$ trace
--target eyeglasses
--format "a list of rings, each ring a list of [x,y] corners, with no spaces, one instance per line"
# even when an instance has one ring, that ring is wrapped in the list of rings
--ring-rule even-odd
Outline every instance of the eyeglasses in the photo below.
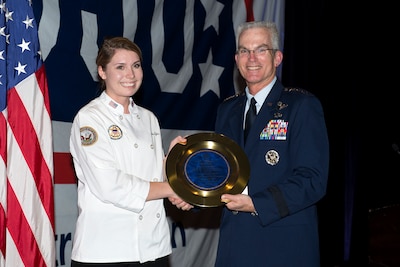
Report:
[[[275,50],[277,49],[273,49],[263,46],[262,46],[252,50],[244,48],[241,48],[237,50],[237,54],[240,56],[245,57],[246,55],[246,57],[250,56],[251,52],[253,52],[255,56],[262,56],[266,54],[268,50],[276,51]]]

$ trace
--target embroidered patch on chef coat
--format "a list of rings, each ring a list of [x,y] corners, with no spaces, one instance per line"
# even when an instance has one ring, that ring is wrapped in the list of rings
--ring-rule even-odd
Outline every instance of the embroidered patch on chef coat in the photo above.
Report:
[[[279,161],[279,157],[280,159],[278,152],[274,150],[270,150],[266,153],[265,158],[266,162],[271,165],[276,165]]]
[[[108,129],[108,131],[109,135],[112,140],[117,140],[121,138],[123,134],[122,135],[122,131],[119,126],[115,125],[111,125]]]
[[[91,145],[95,143],[96,142],[98,138],[98,134],[97,133],[92,127],[86,126],[85,127],[81,127],[80,130],[81,144],[85,146]]]

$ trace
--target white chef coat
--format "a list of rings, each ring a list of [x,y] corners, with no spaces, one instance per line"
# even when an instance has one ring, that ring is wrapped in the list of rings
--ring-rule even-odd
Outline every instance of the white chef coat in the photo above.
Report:
[[[99,97],[93,100],[81,109],[75,117],[72,125],[70,141],[70,151],[73,157],[74,168],[78,179],[78,215],[71,256],[72,260],[83,262],[113,262],[136,261],[145,262],[168,255],[172,252],[169,227],[162,199],[145,202],[150,186],[149,182],[160,182],[164,180],[163,162],[164,156],[159,122],[152,112],[135,104],[132,99],[129,109],[130,114],[124,114],[122,106],[111,99],[104,91]]]

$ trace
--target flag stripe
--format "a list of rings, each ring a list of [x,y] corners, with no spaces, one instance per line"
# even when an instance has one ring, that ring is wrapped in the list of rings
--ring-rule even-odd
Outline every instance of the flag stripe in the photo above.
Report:
[[[48,95],[48,87],[47,76],[45,72],[45,68],[43,64],[35,73],[37,82],[38,82],[39,87],[37,88],[41,91],[41,95],[43,98],[43,108],[44,106],[46,112],[43,113],[48,119],[44,121],[46,123],[42,123],[47,126],[51,125],[51,120],[50,116],[49,115],[51,114],[50,109],[50,99]],[[48,143],[46,139],[46,143],[51,145],[51,143]]]
[[[29,224],[20,205],[19,200],[16,196],[14,192],[13,188],[10,184],[7,186],[8,206],[8,220],[7,224],[9,232],[14,242],[23,262],[25,266],[46,266],[43,258],[38,247],[38,243],[36,242],[35,237],[32,232]],[[12,250],[9,250],[8,253],[12,252]]]
[[[37,90],[35,75],[31,75],[30,77],[24,80],[14,89],[8,90],[8,120],[9,124],[8,137],[8,147],[12,148],[12,153],[8,152],[8,161],[7,165],[9,186],[7,188],[7,225],[10,235],[15,243],[22,260],[28,266],[52,266],[53,262],[44,263],[39,246],[43,246],[42,250],[45,252],[51,247],[51,242],[43,243],[45,239],[41,240],[41,236],[49,236],[54,237],[54,206],[51,173],[48,166],[43,158],[42,151],[36,134],[30,134],[36,132],[33,126],[30,115],[36,113],[36,109],[41,114],[44,110],[35,108],[38,104],[37,98],[41,98],[41,90]],[[25,98],[23,103],[20,95]],[[37,245],[36,240],[42,241]],[[31,113],[27,114],[27,110],[31,110]],[[45,133],[38,135],[43,137]],[[35,229],[34,233],[29,229]],[[52,140],[48,135],[48,140]],[[7,253],[12,253],[9,249]],[[37,221],[41,224],[36,225]]]
[[[0,114],[0,155],[2,159],[0,162],[0,221],[0,266],[4,266],[4,261],[6,245],[6,227],[5,229],[6,221],[6,198],[7,178],[6,165],[7,159],[6,155],[7,147],[7,122],[5,117],[7,109]]]
[[[43,110],[36,107],[43,107],[44,104],[42,92],[36,82],[35,73],[30,76],[17,85],[16,90],[9,90],[8,99],[9,99],[8,112],[8,118],[9,124],[20,149],[24,155],[24,159],[28,165],[36,184],[40,197],[41,201],[46,209],[47,214],[52,221],[52,225],[54,225],[54,221],[51,215],[54,211],[52,189],[52,174],[49,169],[49,165],[45,160],[40,146],[48,147],[52,137],[45,134],[50,132],[48,128],[41,132],[40,126],[51,125],[49,116],[43,116]],[[47,117],[47,124],[43,124],[43,117]],[[38,135],[42,141],[43,145],[39,144]],[[37,123],[36,130],[33,126],[32,123]],[[46,157],[52,158],[51,154]]]

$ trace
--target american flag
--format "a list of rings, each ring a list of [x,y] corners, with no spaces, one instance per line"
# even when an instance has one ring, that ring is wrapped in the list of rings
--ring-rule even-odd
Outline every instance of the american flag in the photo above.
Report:
[[[38,267],[56,265],[55,254],[53,167],[53,151],[50,107],[46,74],[41,56],[38,35],[37,23],[34,17],[31,0],[14,0],[4,1],[0,0],[0,109],[1,113],[0,118],[0,186],[0,266],[9,267],[27,266]]]

